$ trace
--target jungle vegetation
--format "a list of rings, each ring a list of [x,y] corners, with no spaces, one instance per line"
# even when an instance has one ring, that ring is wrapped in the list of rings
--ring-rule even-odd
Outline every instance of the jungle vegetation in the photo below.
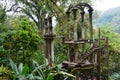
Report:
[[[44,80],[55,80],[55,78],[59,78],[57,80],[61,79],[61,78],[65,80],[68,78],[72,78],[74,80],[75,76],[68,73],[63,69],[61,69],[59,65],[62,61],[67,60],[67,46],[63,45],[61,40],[56,40],[54,41],[55,49],[55,62],[54,67],[51,68],[47,66],[49,64],[48,63],[45,57],[44,46],[44,41],[43,37],[44,31],[44,19],[48,14],[53,17],[55,17],[56,26],[55,24],[54,27],[54,34],[58,36],[65,35],[66,35],[67,31],[66,29],[65,31],[67,21],[65,13],[65,11],[69,4],[74,4],[82,2],[85,2],[91,4],[91,0],[39,0],[3,0],[0,5],[0,79],[13,80],[18,80],[18,79],[22,80],[26,79],[30,79],[35,80],[33,79]],[[119,73],[120,67],[120,36],[119,23],[120,19],[118,18],[119,14],[118,13],[115,17],[116,12],[103,15],[107,17],[102,17],[98,19],[95,19],[97,25],[99,22],[99,27],[101,28],[101,32],[103,36],[108,36],[109,40],[109,55],[110,53],[109,59],[109,63],[110,79],[115,80],[119,80],[120,78],[120,71]],[[95,26],[94,30],[94,34],[97,34],[97,29]],[[106,24],[105,24],[101,21],[105,22]],[[110,24],[106,25],[108,23]]]

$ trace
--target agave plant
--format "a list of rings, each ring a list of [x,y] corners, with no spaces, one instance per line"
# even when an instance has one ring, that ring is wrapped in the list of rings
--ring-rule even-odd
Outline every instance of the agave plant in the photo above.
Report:
[[[75,76],[72,75],[66,72],[65,73],[65,69],[64,71],[60,66],[61,65],[59,65],[52,67],[48,67],[45,63],[44,65],[40,65],[35,61],[33,61],[33,69],[30,73],[29,70],[29,69],[28,65],[24,65],[24,67],[22,63],[20,63],[18,67],[17,67],[15,63],[10,59],[10,63],[13,71],[14,71],[15,77],[14,75],[15,79],[20,80],[62,80],[60,79],[61,77],[62,79],[63,80],[65,80],[69,78],[73,79],[74,80]]]
[[[27,64],[23,65],[23,63],[20,63],[18,67],[16,65],[10,58],[9,61],[10,59],[10,64],[12,68],[12,69],[14,72],[14,79],[21,80],[34,79],[33,75],[29,74],[28,71],[29,73],[29,68]]]

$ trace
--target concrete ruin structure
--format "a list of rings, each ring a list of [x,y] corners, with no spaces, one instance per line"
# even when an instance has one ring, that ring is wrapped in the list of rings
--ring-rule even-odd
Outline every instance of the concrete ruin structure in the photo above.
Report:
[[[68,69],[69,72],[76,76],[76,80],[101,80],[101,63],[103,63],[105,64],[107,68],[106,73],[107,74],[109,74],[108,67],[109,67],[108,62],[109,57],[108,44],[108,39],[106,36],[105,38],[101,37],[101,33],[99,28],[98,31],[98,38],[96,39],[93,38],[93,28],[92,19],[93,9],[89,4],[85,3],[80,3],[76,5],[70,5],[67,11],[66,10],[67,22],[66,24],[68,25],[67,32],[67,37],[64,37],[63,39],[63,43],[64,45],[68,45],[68,61],[63,61],[62,66],[64,67],[62,68]],[[52,26],[52,19],[51,17],[47,17],[49,18],[45,19],[45,32],[44,39],[46,44],[45,49],[46,47],[46,56],[51,67],[54,62],[54,51],[53,42],[55,35],[53,35]],[[88,18],[87,23],[89,25],[85,26],[85,18],[86,14]],[[102,59],[101,61],[103,55],[106,55],[105,60],[106,61],[102,62]],[[73,27],[74,30],[73,35],[71,34],[71,27]],[[74,25],[72,26],[70,21],[72,21]],[[86,45],[87,47],[89,44],[89,46],[86,50]],[[90,35],[86,36],[86,33]],[[78,34],[81,36],[79,38]],[[88,30],[85,29],[87,28]],[[79,33],[77,32],[81,32]],[[73,39],[72,37],[73,36]],[[82,51],[79,51],[80,50]]]

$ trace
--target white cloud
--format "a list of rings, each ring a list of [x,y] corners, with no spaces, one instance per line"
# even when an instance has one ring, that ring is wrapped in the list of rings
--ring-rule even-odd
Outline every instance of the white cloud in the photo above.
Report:
[[[114,8],[120,6],[120,0],[95,0],[97,1],[92,4],[94,4],[94,8],[98,10],[103,11],[107,10],[111,8]]]

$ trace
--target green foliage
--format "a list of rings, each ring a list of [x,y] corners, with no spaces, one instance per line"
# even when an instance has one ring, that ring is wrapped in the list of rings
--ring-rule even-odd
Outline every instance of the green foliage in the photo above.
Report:
[[[14,75],[13,79],[17,80],[15,79],[23,80],[28,78],[26,77],[30,77],[28,73],[29,72],[29,68],[28,65],[24,65],[24,67],[22,63],[19,64],[18,69],[15,63],[10,59],[10,64],[12,68],[13,72],[14,70]]]
[[[3,9],[1,5],[0,6],[0,23],[3,23],[5,21],[6,13],[4,9]]]
[[[61,69],[60,65],[53,67],[50,68],[45,65],[40,65],[35,61],[33,61],[33,69],[30,71],[29,72],[30,68],[26,65],[23,66],[23,64],[21,62],[17,68],[17,66],[10,58],[10,64],[12,68],[12,69],[14,72],[14,79],[17,80],[15,79],[19,80],[17,79],[21,80],[28,79],[36,80],[34,79],[43,80],[57,80],[55,79],[60,80],[62,80],[60,79],[65,80],[69,78],[73,78],[73,79],[76,77],[66,72]]]
[[[74,80],[75,76],[68,73],[67,72],[67,71],[62,69],[60,65],[55,66],[51,67],[51,68],[47,66],[49,64],[45,64],[46,61],[46,60],[43,49],[43,42],[42,38],[43,34],[38,35],[38,31],[37,29],[43,30],[44,19],[46,15],[44,14],[48,14],[56,17],[58,22],[56,27],[55,27],[54,31],[57,36],[60,36],[67,35],[67,21],[66,17],[64,13],[66,9],[65,8],[66,4],[69,5],[68,2],[74,4],[78,3],[79,2],[86,2],[90,3],[92,1],[88,0],[49,0],[22,0],[15,0],[20,2],[21,5],[22,3],[24,7],[20,7],[23,13],[30,17],[34,22],[31,21],[27,18],[23,17],[23,16],[19,18],[11,17],[5,21],[4,20],[6,13],[3,11],[0,12],[0,19],[5,22],[0,23],[0,38],[0,60],[5,59],[3,58],[12,58],[12,60],[10,59],[10,64],[14,73],[14,79],[18,80],[23,80],[27,79],[34,80],[36,79],[41,80],[65,80],[70,79]],[[107,36],[109,37],[110,63],[110,72],[115,72],[119,71],[120,67],[119,68],[120,54],[119,56],[120,50],[120,45],[117,44],[120,43],[120,38],[119,40],[120,35],[116,33],[109,27],[103,27],[102,30],[102,36]],[[55,64],[59,64],[60,63],[68,58],[67,53],[68,53],[67,48],[69,46],[64,45],[61,40],[57,39],[55,42]],[[109,15],[107,11],[107,15],[104,19],[100,19],[104,22],[99,21],[99,23],[104,23],[102,24],[108,23],[112,21],[113,23],[112,22],[113,25],[115,21],[119,22],[119,18],[113,16],[113,13]],[[114,25],[117,26],[115,30],[119,33],[118,27],[119,29],[119,25]],[[87,29],[87,23],[85,23],[86,31],[86,32],[90,32]],[[82,24],[78,23],[80,26],[78,26],[79,30],[81,30],[81,25]],[[73,27],[71,27],[71,34],[73,34]],[[77,32],[79,33],[79,38],[81,38],[81,32]],[[71,26],[73,26],[73,22],[71,21]],[[86,33],[87,38],[90,37]],[[40,64],[44,64],[45,65],[38,65]],[[86,17],[85,22],[87,19]],[[117,79],[115,78],[114,78],[112,79]],[[37,26],[38,28],[35,27]],[[31,60],[36,60],[34,61]],[[72,20],[72,16],[71,19]]]
[[[54,47],[55,57],[55,64],[59,64],[64,61],[66,61],[68,57],[67,54],[68,50],[67,52],[67,46],[63,44],[62,43],[61,41],[63,40],[55,40],[55,44],[54,42],[55,46],[54,45],[55,49]]]
[[[114,32],[114,30],[109,26],[104,26],[106,27],[101,27],[101,35],[104,37],[108,37],[109,41],[109,55],[110,53],[109,60],[109,64],[110,68],[109,66],[110,72],[111,73],[117,72],[120,70],[120,66],[119,68],[120,64],[119,66],[120,62],[119,64],[120,58],[120,49],[119,51],[120,47],[120,44],[119,46],[120,40],[120,35],[118,33]]]
[[[120,78],[120,72],[116,73],[113,73],[110,77],[111,80],[119,80]]]
[[[70,78],[76,78],[74,76],[66,72],[64,72],[66,71],[62,69],[60,65],[55,66],[51,67],[47,67],[46,65],[46,67],[43,65],[39,66],[38,63],[37,64],[34,60],[33,62],[34,66],[34,70],[32,71],[32,75],[34,73],[38,75],[36,76],[38,76],[43,80],[57,80],[55,79],[59,80],[63,79],[62,80],[72,77]]]
[[[63,20],[64,20],[65,15],[64,11],[65,13],[66,7],[67,7],[71,4],[76,4],[81,2],[85,3],[83,2],[87,3],[91,3],[91,0],[73,0],[75,1],[71,0],[36,0],[38,1],[34,0],[23,0],[25,1],[21,0],[6,0],[2,1],[8,4],[11,3],[10,5],[13,5],[10,7],[9,5],[10,9],[6,9],[8,6],[8,5],[3,6],[3,8],[4,6],[7,11],[20,12],[24,13],[24,14],[33,20],[37,27],[40,31],[41,32],[43,32],[44,19],[46,16],[47,15],[53,16],[56,17],[57,21],[60,22]]]
[[[12,23],[10,25],[4,24],[2,25],[4,26],[0,26],[1,28],[5,27],[3,32],[3,30],[1,31],[0,48],[1,54],[0,52],[1,58],[1,59],[8,58],[12,57],[11,58],[15,61],[18,62],[29,63],[30,66],[30,64],[32,59],[35,59],[42,63],[45,59],[44,60],[45,56],[43,54],[44,54],[42,46],[40,49],[40,47],[43,43],[43,41],[39,35],[32,22],[28,19],[24,17],[19,21],[16,19],[14,19]],[[42,54],[44,56],[41,57],[37,57]],[[18,21],[17,24],[16,26],[16,21]],[[9,21],[6,23],[10,23]],[[41,59],[43,60],[40,60]]]
[[[13,74],[13,71],[9,70],[8,68],[3,66],[2,64],[0,67],[0,79],[2,79],[2,77],[6,77],[7,79],[11,77],[10,76],[14,75]]]

